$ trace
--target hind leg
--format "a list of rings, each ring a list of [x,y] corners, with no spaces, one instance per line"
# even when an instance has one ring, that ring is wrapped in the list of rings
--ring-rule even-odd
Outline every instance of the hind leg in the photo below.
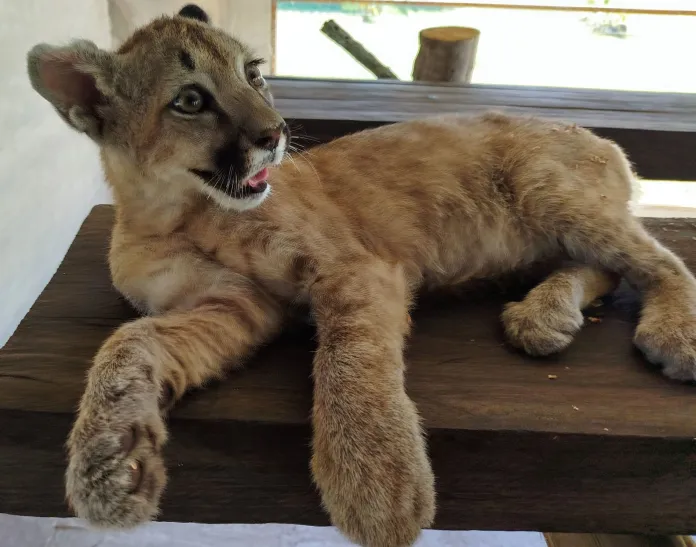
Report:
[[[619,282],[620,277],[595,267],[578,264],[563,268],[555,272],[528,293],[522,302],[511,302],[506,305],[502,315],[502,319],[507,337],[512,345],[521,349],[530,355],[543,356],[558,352],[566,348],[583,325],[584,319],[581,312],[593,301],[613,291]]]
[[[683,262],[648,233],[636,218],[626,215],[622,218],[610,217],[595,218],[592,222],[577,218],[567,229],[561,240],[572,257],[607,269],[623,276],[642,293],[643,301],[641,317],[633,340],[649,361],[662,366],[665,375],[674,379],[688,381],[696,380],[696,280]]]

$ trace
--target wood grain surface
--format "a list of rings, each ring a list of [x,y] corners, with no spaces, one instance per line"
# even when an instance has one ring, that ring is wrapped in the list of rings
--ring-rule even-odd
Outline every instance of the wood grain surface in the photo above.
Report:
[[[505,346],[498,318],[503,301],[519,296],[524,287],[513,287],[503,295],[498,284],[455,297],[425,299],[414,314],[415,332],[408,346],[408,390],[424,416],[438,486],[439,512],[436,527],[444,529],[541,530],[549,532],[688,533],[696,532],[696,387],[671,383],[645,363],[630,342],[638,308],[635,293],[623,286],[606,305],[589,310],[601,323],[588,323],[569,350],[559,356],[540,360],[525,357]],[[312,330],[298,325],[261,351],[245,370],[186,398],[170,418],[171,439],[166,452],[171,478],[164,500],[162,519],[172,521],[328,524],[309,477]],[[0,512],[45,516],[68,515],[63,498],[64,444],[92,355],[112,330],[135,314],[111,287],[105,259],[113,213],[108,205],[93,209],[60,268],[0,355]],[[647,220],[646,224],[657,236],[696,268],[696,224],[683,220]]]
[[[609,534],[580,534],[546,533],[544,537],[548,547],[696,547],[696,543],[690,536],[658,536]]]

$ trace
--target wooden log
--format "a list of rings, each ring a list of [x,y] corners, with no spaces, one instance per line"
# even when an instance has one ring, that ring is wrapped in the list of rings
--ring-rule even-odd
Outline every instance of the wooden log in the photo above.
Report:
[[[381,79],[399,79],[389,68],[384,65],[371,53],[333,20],[330,20],[325,22],[321,29],[324,34],[340,46],[366,68],[376,76]]]
[[[420,49],[414,62],[413,79],[417,81],[470,83],[474,65],[480,32],[476,29],[463,27],[433,27],[422,30],[419,34]]]

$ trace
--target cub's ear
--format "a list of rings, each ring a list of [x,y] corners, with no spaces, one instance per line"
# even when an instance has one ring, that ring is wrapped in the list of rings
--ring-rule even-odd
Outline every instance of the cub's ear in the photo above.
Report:
[[[181,8],[181,9],[178,13],[179,16],[185,17],[193,19],[200,21],[204,23],[209,23],[210,21],[208,14],[204,10],[198,6],[194,4],[188,4]]]
[[[114,58],[112,54],[101,50],[90,41],[77,41],[65,47],[55,47],[45,44],[40,44],[33,47],[27,55],[28,72],[32,87],[45,99],[50,102],[65,121],[78,131],[83,132],[99,143],[102,138],[109,111],[110,99],[113,95],[112,85],[114,70]]]

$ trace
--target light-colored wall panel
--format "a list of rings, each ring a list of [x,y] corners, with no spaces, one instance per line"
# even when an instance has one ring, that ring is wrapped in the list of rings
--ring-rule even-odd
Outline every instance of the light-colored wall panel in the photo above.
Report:
[[[106,0],[71,0],[69,5],[53,0],[0,0],[2,27],[0,34],[0,73],[3,77],[0,92],[0,250],[0,347],[4,343],[52,275],[72,240],[81,222],[94,201],[105,194],[96,148],[87,138],[68,128],[48,103],[32,90],[26,72],[26,53],[37,42],[64,43],[74,38],[87,38],[104,47],[109,47],[111,42]]]
[[[224,29],[254,49],[256,53],[270,62],[264,68],[265,73],[269,73],[272,56],[272,0],[197,0],[195,3],[205,10],[211,18],[212,24]],[[177,12],[187,2],[179,0],[108,0],[113,34],[115,44],[119,44],[124,40],[138,27],[163,14],[171,15]]]

